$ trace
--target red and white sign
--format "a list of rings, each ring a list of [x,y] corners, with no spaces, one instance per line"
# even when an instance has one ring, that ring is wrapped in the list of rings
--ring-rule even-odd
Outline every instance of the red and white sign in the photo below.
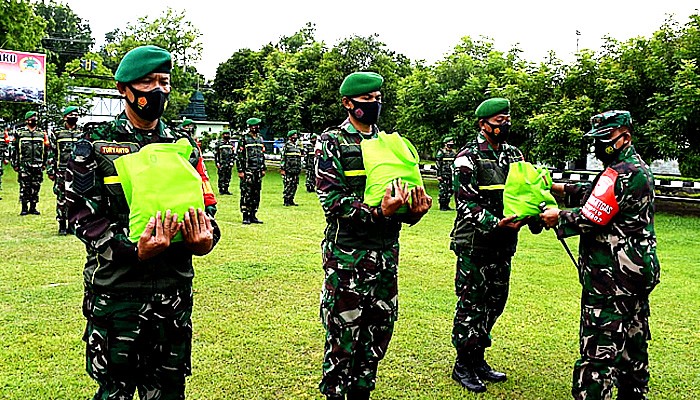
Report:
[[[615,196],[615,184],[619,174],[611,168],[607,168],[603,173],[598,181],[586,203],[582,208],[582,214],[593,223],[600,225],[607,225],[611,220],[619,211],[619,205]]]
[[[29,53],[0,49],[0,101],[39,103],[45,103],[46,72],[45,54]]]

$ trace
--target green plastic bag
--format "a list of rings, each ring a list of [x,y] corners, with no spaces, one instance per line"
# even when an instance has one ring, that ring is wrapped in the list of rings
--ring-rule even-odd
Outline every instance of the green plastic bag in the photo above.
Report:
[[[548,169],[541,167],[536,167],[528,162],[521,161],[510,164],[508,176],[507,176],[503,194],[504,212],[505,216],[517,215],[519,220],[529,216],[538,216],[541,212],[539,206],[543,201],[547,207],[556,207],[557,203],[550,191],[552,184],[552,180]]]
[[[422,177],[420,173],[418,152],[410,141],[402,137],[397,133],[388,134],[384,132],[379,132],[377,138],[362,140],[361,146],[363,161],[367,178],[364,196],[364,202],[372,207],[380,205],[388,185],[397,178],[401,178],[402,183],[407,183],[409,189],[423,185]],[[408,206],[403,206],[396,212],[403,213],[408,211]]]
[[[193,148],[187,139],[181,139],[174,143],[157,143],[146,145],[138,152],[119,157],[114,162],[120,182],[130,209],[129,220],[129,239],[133,242],[137,242],[145,229],[150,218],[155,216],[157,211],[162,211],[163,218],[167,209],[178,215],[178,221],[182,221],[185,213],[191,207],[204,209],[201,177],[188,160]],[[176,242],[184,239],[179,231],[172,241]]]

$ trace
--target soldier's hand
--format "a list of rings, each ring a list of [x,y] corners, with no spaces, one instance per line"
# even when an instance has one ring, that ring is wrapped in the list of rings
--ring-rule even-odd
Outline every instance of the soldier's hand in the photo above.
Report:
[[[262,174],[260,175],[265,176],[266,172],[265,170],[262,170]]]
[[[218,169],[222,168],[221,167],[221,166],[218,162],[216,165],[217,170]]]
[[[551,228],[556,226],[558,222],[560,210],[555,207],[551,208],[546,208],[540,215],[540,217],[548,228]]]
[[[280,170],[280,175],[284,176],[286,174],[285,170]]]
[[[432,197],[427,194],[423,186],[418,186],[413,188],[410,192],[411,199],[410,206],[410,213],[418,215],[423,215],[429,211],[432,205]]]
[[[53,175],[48,175],[48,178],[53,181],[55,180],[55,176]]]
[[[191,206],[189,212],[185,214],[182,226],[183,235],[185,242],[190,250],[196,255],[204,255],[210,252],[213,247],[213,228],[211,222],[202,209],[197,209],[197,211]]]
[[[243,172],[240,172],[239,171],[238,176],[240,179],[244,179],[245,175]]]
[[[437,178],[438,182],[442,182],[443,178],[439,176]]]
[[[499,219],[498,226],[499,228],[506,229],[519,230],[525,222],[524,220],[516,221],[517,215],[511,215],[513,216],[506,217],[500,220]]]
[[[171,239],[176,235],[182,225],[177,222],[177,214],[172,214],[171,210],[167,210],[163,220],[161,211],[158,211],[155,217],[151,217],[137,244],[137,252],[139,260],[146,260],[157,255],[169,247]]]
[[[383,215],[386,217],[393,215],[396,211],[408,201],[409,191],[408,193],[407,184],[402,184],[400,177],[399,179],[392,181],[390,185],[387,186],[385,193],[380,205]]]

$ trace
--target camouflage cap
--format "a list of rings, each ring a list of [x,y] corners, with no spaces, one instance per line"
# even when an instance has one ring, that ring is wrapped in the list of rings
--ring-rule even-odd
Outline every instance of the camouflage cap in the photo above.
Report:
[[[25,117],[24,118],[25,120],[30,118],[36,115],[38,113],[35,111],[29,111],[25,113]]]
[[[495,115],[500,114],[510,114],[510,100],[503,98],[491,98],[482,102],[476,109],[475,114],[479,119],[485,118],[489,118]]]
[[[345,78],[340,87],[340,94],[343,96],[356,96],[373,92],[379,90],[383,83],[383,77],[375,72],[355,72],[350,74]]]
[[[632,129],[632,122],[631,115],[628,111],[622,110],[610,110],[599,114],[594,115],[591,119],[591,130],[587,132],[584,136],[589,137],[604,137],[606,136],[615,129],[621,126],[626,126]]]
[[[125,83],[134,81],[154,72],[161,73],[170,73],[172,66],[172,60],[170,52],[157,46],[149,45],[134,48],[128,52],[122,59],[115,73],[115,81]]]
[[[65,110],[62,111],[62,115],[65,116],[73,112],[78,110],[78,107],[76,106],[69,106],[63,109]]]
[[[287,137],[290,137],[296,134],[298,134],[298,131],[296,130],[290,130],[289,132],[288,130]]]
[[[261,123],[261,119],[253,117],[254,118],[249,118],[246,122],[248,126],[253,126],[258,125]]]

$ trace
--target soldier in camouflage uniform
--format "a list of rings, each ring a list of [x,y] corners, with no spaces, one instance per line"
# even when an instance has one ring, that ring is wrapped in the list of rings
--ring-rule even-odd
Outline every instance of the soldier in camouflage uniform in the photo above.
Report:
[[[65,193],[65,172],[68,160],[70,159],[75,142],[82,137],[82,131],[77,128],[78,114],[78,108],[74,106],[70,106],[63,109],[64,128],[57,131],[50,137],[50,141],[47,172],[50,179],[54,181],[53,191],[56,196],[56,219],[58,222],[58,235],[67,235],[67,211]]]
[[[36,208],[39,198],[39,193],[43,177],[43,171],[46,165],[48,149],[48,137],[46,133],[38,128],[37,115],[36,111],[30,111],[25,114],[26,126],[17,130],[13,144],[12,157],[12,165],[14,170],[18,172],[18,176],[20,199],[22,206],[20,215],[34,214],[39,216],[40,212]]]
[[[525,160],[520,150],[506,142],[510,129],[510,102],[503,98],[491,98],[481,103],[476,110],[480,130],[475,139],[459,150],[454,163],[454,185],[457,214],[451,236],[451,248],[457,256],[455,286],[457,301],[452,333],[452,342],[457,352],[452,378],[469,390],[477,393],[487,391],[484,381],[501,382],[507,379],[506,374],[492,369],[485,359],[485,349],[491,346],[491,331],[497,319],[503,312],[507,301],[512,257],[516,250],[518,232],[524,221],[516,221],[514,216],[504,217],[503,212],[503,191],[510,164]]]
[[[302,149],[297,145],[298,131],[294,130],[290,130],[287,135],[287,141],[281,152],[280,172],[283,177],[283,196],[284,206],[299,206],[294,200],[299,181],[299,176],[302,166]]]
[[[452,183],[453,173],[453,164],[457,153],[453,150],[454,142],[452,137],[447,137],[443,139],[443,146],[436,154],[437,179],[439,183],[439,202],[441,211],[447,211],[452,210],[449,205],[450,204],[450,200],[454,192]]]
[[[236,157],[234,143],[231,139],[231,135],[230,131],[226,130],[222,132],[222,136],[220,140],[216,142],[214,152],[215,158],[215,162],[218,172],[218,185],[219,193],[223,195],[231,195],[229,188],[233,167],[236,161]]]
[[[573,399],[611,399],[613,385],[618,387],[617,400],[646,400],[649,379],[647,342],[651,338],[649,326],[649,294],[659,282],[660,269],[656,251],[656,238],[654,226],[654,177],[648,166],[636,152],[631,143],[633,130],[630,112],[612,110],[591,117],[592,127],[586,136],[593,137],[596,157],[603,162],[605,168],[591,184],[554,184],[553,191],[566,196],[569,200],[586,199],[578,203],[579,207],[567,212],[554,208],[548,209],[541,215],[548,226],[555,227],[558,239],[580,234],[578,270],[582,289],[580,331],[580,359],[575,363],[572,390]]]
[[[66,171],[66,191],[69,221],[74,225],[76,236],[86,245],[87,259],[83,272],[85,291],[82,311],[87,320],[83,338],[86,343],[86,371],[100,385],[93,399],[132,399],[136,390],[141,400],[185,399],[185,377],[191,374],[193,268],[192,257],[209,253],[220,238],[219,230],[213,218],[216,202],[209,186],[200,151],[193,139],[182,132],[170,130],[160,119],[170,91],[171,56],[167,51],[155,46],[143,46],[133,49],[124,56],[115,74],[118,89],[126,101],[125,111],[114,120],[86,133],[86,139],[77,141]],[[189,161],[202,177],[205,210],[191,208],[180,221],[167,210],[152,217],[137,243],[129,241],[129,208],[113,162],[122,155],[132,153],[151,143],[172,143],[184,136],[194,147]],[[183,232],[183,241],[170,242],[178,231]]]
[[[311,134],[310,139],[310,143],[304,146],[304,158],[305,180],[305,184],[307,192],[314,192],[316,184],[315,183],[315,167],[314,163],[316,150],[315,149],[317,141],[317,134]]]
[[[265,175],[266,169],[264,154],[264,145],[259,133],[259,129],[261,121],[259,118],[250,118],[246,121],[250,131],[242,137],[238,144],[236,164],[240,181],[240,189],[241,193],[240,202],[240,207],[243,217],[242,224],[249,224],[254,223],[261,224],[264,223],[257,218],[256,214],[259,208],[262,179]]]
[[[317,191],[327,222],[322,248],[325,279],[321,296],[320,317],[326,332],[322,379],[318,389],[329,399],[343,399],[354,400],[369,399],[370,391],[374,389],[378,364],[385,354],[392,336],[394,324],[398,316],[397,287],[398,240],[402,222],[416,224],[430,208],[432,200],[421,186],[408,191],[400,182],[394,181],[378,207],[371,207],[363,202],[366,181],[360,144],[362,140],[376,137],[378,130],[376,124],[381,105],[381,85],[384,79],[376,73],[358,72],[346,77],[340,89],[343,107],[348,111],[348,118],[338,126],[326,130],[319,139],[320,149],[317,158]],[[397,209],[408,202],[409,196],[413,199],[407,214],[395,214]]]
[[[2,177],[4,174],[4,169],[5,165],[9,162],[9,148],[10,144],[9,135],[6,129],[4,133],[4,138],[0,142],[0,190],[2,190]],[[0,201],[2,198],[0,195]]]

